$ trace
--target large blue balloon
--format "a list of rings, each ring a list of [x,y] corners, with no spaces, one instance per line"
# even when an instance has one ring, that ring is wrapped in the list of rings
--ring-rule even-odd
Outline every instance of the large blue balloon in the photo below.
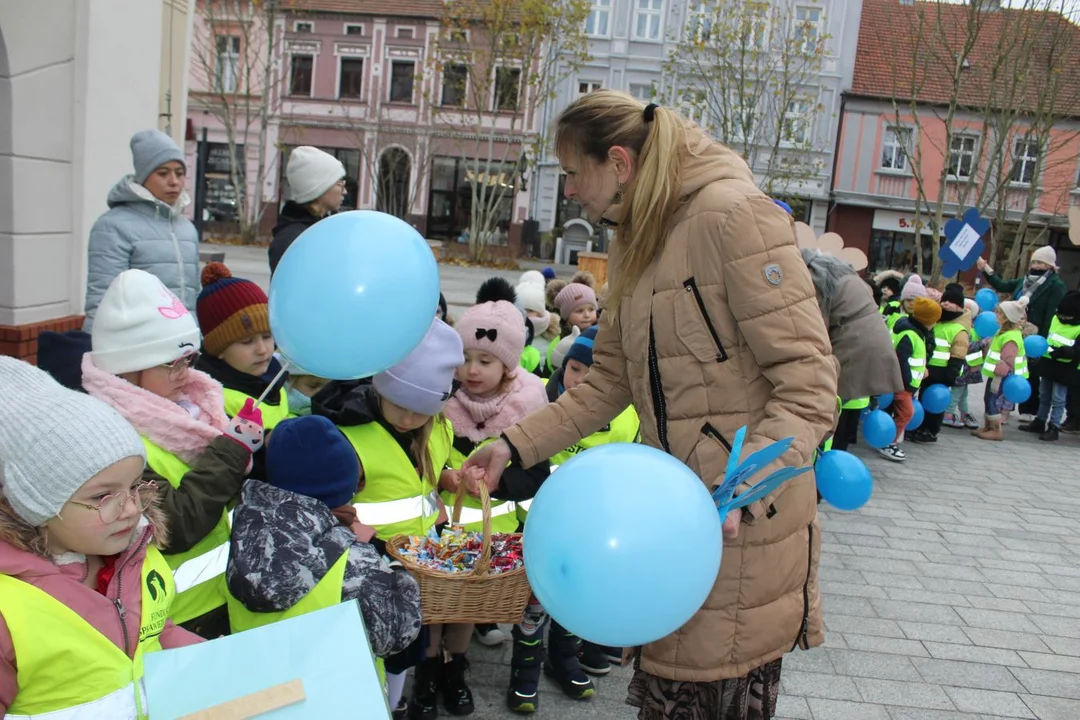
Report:
[[[973,325],[974,329],[981,338],[988,338],[997,333],[1000,327],[997,317],[993,312],[981,312],[975,319]]]
[[[887,409],[892,403],[894,399],[894,393],[888,393],[877,396],[878,402],[878,408],[883,410]]]
[[[1047,339],[1045,337],[1037,335],[1030,335],[1024,339],[1025,354],[1029,358],[1039,358],[1046,354],[1049,347]]]
[[[926,413],[935,414],[943,413],[948,407],[951,397],[951,393],[948,387],[941,384],[935,384],[926,388],[921,394],[920,401]]]
[[[587,450],[559,467],[542,485],[530,507],[523,536],[525,568],[535,596],[552,617],[571,632],[597,644],[618,647],[638,646],[665,637],[684,625],[702,607],[719,573],[723,543],[721,521],[715,504],[702,481],[677,459],[659,450],[640,444],[614,443]],[[670,538],[675,546],[660,539]]]
[[[870,499],[873,488],[871,473],[863,461],[848,452],[836,450],[832,450],[821,455],[815,464],[815,471],[818,491],[827,502],[838,509],[848,511],[855,510],[861,507]]]
[[[922,404],[918,399],[914,399],[912,402],[914,413],[912,417],[905,427],[905,430],[910,431],[918,429],[924,420],[925,416],[925,410]]]
[[[1029,381],[1025,378],[1014,374],[1006,377],[1002,384],[1002,389],[1005,399],[1015,404],[1019,404],[1027,401],[1030,397],[1032,393]]]
[[[998,303],[998,296],[996,292],[989,288],[983,288],[975,293],[975,300],[980,309],[984,311],[993,311],[996,307]]]
[[[431,325],[439,299],[438,266],[426,240],[405,221],[384,213],[372,211],[350,211],[327,217],[304,231],[288,248],[272,276],[269,295],[269,318],[272,332],[283,356],[306,372],[320,377],[342,380],[370,376],[387,369],[406,357],[421,341]]]
[[[884,448],[893,442],[897,434],[895,422],[888,414],[881,410],[875,410],[865,417],[862,423],[863,436],[867,444],[873,448]]]

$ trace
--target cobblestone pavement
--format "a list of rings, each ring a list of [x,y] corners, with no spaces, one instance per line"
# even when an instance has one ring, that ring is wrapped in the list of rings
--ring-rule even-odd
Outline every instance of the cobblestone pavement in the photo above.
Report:
[[[1018,431],[1014,414],[1002,443],[979,442],[966,432],[945,428],[937,445],[906,445],[908,462],[894,465],[868,450],[855,448],[875,474],[874,498],[858,512],[844,513],[821,508],[824,542],[820,576],[827,632],[826,646],[785,657],[779,717],[791,720],[971,720],[994,717],[1080,720],[1080,436],[1062,436],[1060,443],[1046,443]],[[545,679],[538,718],[634,719],[635,712],[623,703],[630,670],[623,667],[597,682],[598,694],[586,703],[570,701]],[[493,649],[473,643],[469,676],[477,702],[476,720],[512,717],[502,703],[509,676],[509,644]],[[452,304],[466,305],[488,271],[443,266],[443,283]],[[264,253],[246,261],[231,247],[228,260],[238,274],[265,267]],[[972,407],[980,405],[981,388],[971,388]]]

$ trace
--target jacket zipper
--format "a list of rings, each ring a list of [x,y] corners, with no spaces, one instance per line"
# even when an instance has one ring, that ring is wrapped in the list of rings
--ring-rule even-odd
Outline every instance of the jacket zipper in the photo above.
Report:
[[[808,649],[808,641],[807,637],[809,618],[809,597],[808,586],[812,569],[813,541],[814,537],[813,524],[811,523],[808,527],[809,536],[808,551],[808,566],[806,578],[803,588],[804,611],[801,626],[793,645],[792,650],[799,648],[801,643],[803,649]]]
[[[729,358],[723,347],[718,334],[708,313],[707,313],[704,301],[697,286],[695,277],[692,277],[684,281],[683,285],[686,291],[691,293],[698,307],[704,322],[714,342],[717,352],[716,362],[720,363],[724,362]]]
[[[702,433],[718,441],[727,451],[730,455],[732,451],[732,447],[725,437],[713,426],[708,421],[702,426]]]
[[[119,616],[124,642],[125,652],[129,657],[131,653],[126,622],[127,613],[122,601],[122,579],[123,567],[117,568],[116,576],[118,587],[117,598],[113,601]]]
[[[670,453],[670,448],[667,435],[667,417],[666,400],[664,396],[658,362],[655,337],[652,319],[650,316],[648,356],[650,385],[657,426],[658,438],[664,451]]]

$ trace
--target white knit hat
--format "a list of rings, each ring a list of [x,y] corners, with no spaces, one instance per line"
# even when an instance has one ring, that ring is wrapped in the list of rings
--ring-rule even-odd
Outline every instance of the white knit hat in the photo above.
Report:
[[[113,374],[140,371],[172,362],[199,349],[200,332],[194,318],[181,302],[156,276],[138,269],[130,269],[116,276],[99,305],[91,333],[93,362],[98,368]]]
[[[530,310],[541,313],[546,312],[545,297],[545,286],[542,284],[536,284],[528,282],[517,285],[514,289],[516,296],[516,304],[523,313]]]
[[[0,490],[19,516],[35,527],[54,517],[83,484],[106,468],[130,456],[145,459],[145,447],[138,434],[125,419],[105,403],[88,395],[62,387],[45,372],[14,358],[0,356]]]
[[[543,289],[546,285],[546,280],[544,276],[540,271],[534,270],[530,270],[522,273],[519,279],[519,285],[532,284],[538,285]]]
[[[287,181],[294,201],[301,204],[313,201],[321,196],[346,175],[345,169],[342,163],[332,155],[311,146],[300,146],[293,149],[290,153],[286,171]]]
[[[1022,296],[1019,300],[1002,302],[998,305],[1008,321],[1014,323],[1021,323],[1026,317],[1026,311],[1029,301],[1028,296]]]
[[[1057,268],[1056,257],[1056,252],[1052,247],[1046,246],[1042,246],[1035,250],[1031,257],[1031,262],[1042,262],[1054,268]]]
[[[564,360],[570,349],[581,333],[577,326],[573,326],[570,335],[563,338],[557,343],[551,355],[551,363],[553,367],[557,369],[562,367]]]

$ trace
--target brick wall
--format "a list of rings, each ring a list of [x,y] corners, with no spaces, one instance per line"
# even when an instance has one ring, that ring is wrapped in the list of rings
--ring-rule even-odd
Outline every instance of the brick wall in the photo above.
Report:
[[[36,364],[37,348],[37,338],[44,331],[65,332],[81,329],[85,316],[77,315],[42,322],[28,325],[14,326],[0,325],[0,355],[12,356]]]

